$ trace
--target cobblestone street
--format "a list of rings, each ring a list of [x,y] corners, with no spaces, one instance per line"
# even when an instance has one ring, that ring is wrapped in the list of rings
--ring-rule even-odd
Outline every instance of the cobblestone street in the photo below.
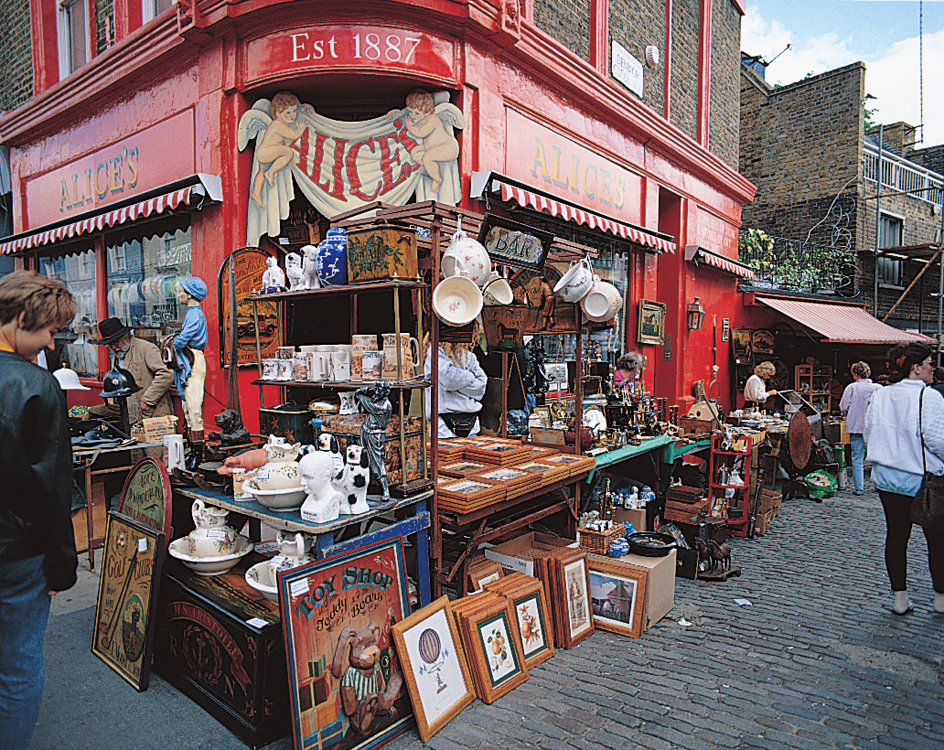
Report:
[[[871,489],[858,498],[848,489],[820,504],[801,499],[788,501],[764,538],[731,541],[734,562],[744,573],[723,584],[677,579],[674,610],[638,640],[599,631],[570,651],[559,649],[553,659],[531,671],[529,680],[490,706],[476,700],[425,745],[439,750],[466,748],[693,748],[940,748],[944,742],[944,616],[933,612],[924,536],[916,526],[910,548],[909,576],[914,612],[900,617],[893,614],[883,559],[884,522],[877,495]],[[206,748],[236,750],[245,746],[203,711],[155,675],[148,692],[138,695],[89,653],[89,630],[94,608],[94,589],[91,608],[53,615],[46,644],[47,662],[46,695],[32,750],[52,750],[114,747],[133,739],[135,748]],[[423,747],[413,729],[386,745],[393,750]],[[268,746],[270,750],[292,748],[288,737]],[[77,670],[86,670],[89,680],[76,681]],[[89,587],[96,576],[86,575],[82,585]]]

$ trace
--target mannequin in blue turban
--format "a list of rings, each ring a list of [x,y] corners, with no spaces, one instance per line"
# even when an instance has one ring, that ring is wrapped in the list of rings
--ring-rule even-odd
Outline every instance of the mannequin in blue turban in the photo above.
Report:
[[[206,372],[206,362],[203,351],[206,347],[208,335],[206,318],[200,306],[208,291],[206,283],[198,277],[180,277],[175,287],[175,292],[178,302],[187,306],[180,333],[173,340],[179,367],[175,372],[175,385],[182,402],[189,435],[191,450],[187,458],[188,468],[193,468],[201,462],[204,437],[204,425],[202,413]]]

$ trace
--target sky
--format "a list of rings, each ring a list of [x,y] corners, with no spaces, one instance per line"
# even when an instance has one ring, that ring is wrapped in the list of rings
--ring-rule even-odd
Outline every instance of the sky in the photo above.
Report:
[[[923,15],[919,0],[747,0],[747,13],[742,20],[741,50],[750,55],[758,55],[772,63],[767,67],[766,80],[770,83],[790,84],[811,73],[815,75],[859,61],[866,64],[865,91],[876,98],[867,101],[867,106],[877,110],[872,117],[873,122],[888,124],[901,121],[917,126],[922,124],[919,54],[919,32],[923,17],[923,134],[918,131],[924,148],[944,143],[944,0],[923,0]]]

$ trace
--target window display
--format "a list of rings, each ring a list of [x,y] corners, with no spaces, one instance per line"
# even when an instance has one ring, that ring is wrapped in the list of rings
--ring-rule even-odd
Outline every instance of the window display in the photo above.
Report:
[[[56,336],[57,344],[58,364],[65,365],[84,376],[96,376],[98,368],[96,340],[98,336],[95,291],[95,264],[94,250],[89,248],[54,257],[40,259],[38,269],[41,274],[62,281],[74,296],[76,304],[76,313],[69,329],[63,330]]]

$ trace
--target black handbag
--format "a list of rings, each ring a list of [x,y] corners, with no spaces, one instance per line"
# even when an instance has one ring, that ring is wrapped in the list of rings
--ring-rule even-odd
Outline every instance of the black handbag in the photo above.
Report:
[[[924,445],[922,416],[923,396],[926,388],[921,391],[919,398],[919,433],[922,445],[922,459],[925,471],[922,484],[914,498],[910,510],[910,518],[912,522],[934,531],[944,531],[944,475],[938,476],[927,472]]]

